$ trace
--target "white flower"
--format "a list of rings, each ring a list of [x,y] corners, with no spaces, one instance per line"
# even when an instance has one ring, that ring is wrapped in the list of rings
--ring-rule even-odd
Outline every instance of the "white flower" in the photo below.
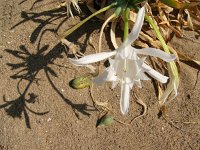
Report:
[[[72,4],[76,11],[77,10],[79,14],[81,12],[81,10],[78,4],[78,0],[66,0],[67,13],[69,17],[69,13],[73,18],[73,14],[71,8],[71,4]]]
[[[131,46],[131,43],[135,41],[138,37],[142,27],[145,13],[145,9],[141,8],[138,13],[137,17],[136,22],[132,30],[127,39],[123,42],[121,46],[114,51],[110,52],[105,52],[89,55],[79,59],[70,59],[70,62],[78,66],[85,65],[96,62],[100,61],[107,58],[109,59],[110,66],[100,75],[93,80],[95,83],[100,85],[106,81],[113,81],[113,89],[120,81],[121,87],[121,91],[120,106],[122,114],[126,114],[128,112],[130,95],[130,91],[135,83],[141,89],[141,84],[140,80],[150,80],[145,74],[146,73],[155,79],[162,83],[166,83],[169,78],[161,74],[153,69],[144,62],[146,57],[140,58],[137,54],[153,56],[158,57],[163,60],[167,62],[173,61],[176,57],[172,55],[158,49],[150,48],[137,49]],[[115,56],[114,59],[108,57]]]

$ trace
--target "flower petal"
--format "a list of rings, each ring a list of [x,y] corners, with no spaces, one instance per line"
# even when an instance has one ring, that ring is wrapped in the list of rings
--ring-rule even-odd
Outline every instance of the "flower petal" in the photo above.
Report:
[[[142,88],[141,81],[139,80],[135,80],[134,83],[136,85],[140,88]]]
[[[106,79],[108,75],[108,71],[105,70],[102,74],[96,77],[92,80],[95,84],[99,85],[103,85],[101,84],[105,83]]]
[[[125,76],[128,77],[133,80],[136,78],[137,74],[138,72],[139,74],[140,69],[140,65],[139,67],[137,61],[133,60],[129,60],[131,59],[127,60],[126,61],[126,66],[127,68],[126,69]]]
[[[115,74],[113,70],[111,69],[113,68],[108,67],[110,68],[108,68],[101,74],[93,79],[93,82],[97,84],[97,85],[101,85],[106,81],[116,81],[117,80],[117,76],[115,76]]]
[[[69,58],[69,61],[73,64],[78,66],[82,65],[86,65],[92,63],[100,61],[110,57],[116,54],[116,51],[111,51],[113,52],[105,52],[94,54],[88,55],[83,57],[79,59],[73,59]]]
[[[150,75],[150,76],[159,81],[162,83],[166,83],[168,79],[169,78],[161,74],[155,70],[151,68],[151,67],[144,63],[142,67],[143,67],[144,71]]]
[[[138,75],[139,79],[142,80],[150,80],[147,76],[146,74],[145,76],[144,69],[142,69],[142,70]]]
[[[159,58],[164,60],[164,61],[168,62],[172,61],[176,59],[176,56],[165,52],[159,49],[151,48],[147,48],[139,49],[131,48],[135,50],[137,54],[149,55],[150,56],[159,57]]]
[[[127,39],[124,43],[124,45],[131,45],[132,43],[133,42],[137,39],[141,30],[143,24],[145,12],[145,8],[143,6],[138,12],[136,20],[133,28]]]
[[[131,87],[130,84],[122,83],[121,84],[121,91],[120,104],[120,108],[123,115],[127,114],[128,112],[129,106],[130,92]]]
[[[110,88],[114,89],[117,85],[119,82],[120,81],[113,81],[112,83],[112,87]]]
[[[90,69],[92,73],[95,73],[96,71],[95,72],[96,68],[95,67],[89,64],[85,66]]]

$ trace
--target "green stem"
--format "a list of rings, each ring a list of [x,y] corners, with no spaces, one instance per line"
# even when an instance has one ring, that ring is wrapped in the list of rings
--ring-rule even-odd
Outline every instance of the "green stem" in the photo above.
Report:
[[[118,3],[112,3],[112,4],[97,11],[88,17],[86,18],[82,21],[70,29],[65,32],[61,35],[60,34],[59,39],[62,39],[69,35],[76,30],[85,23],[92,18],[97,15],[105,11],[106,11],[114,6],[118,5],[116,4]]]
[[[170,52],[166,43],[160,32],[158,28],[153,21],[148,15],[145,15],[145,18],[149,23],[153,29],[157,37],[161,43],[161,45],[162,45],[165,52],[170,53]]]
[[[129,19],[128,21],[129,17],[130,8],[126,8],[124,15],[124,39],[123,40],[125,41],[127,39],[129,31]]]
[[[169,70],[168,69],[170,80],[170,81],[167,87],[167,88],[163,94],[163,96],[161,98],[160,103],[163,105],[168,97],[169,97],[170,93],[175,92],[177,91],[179,84],[179,75],[177,67],[175,61],[173,61],[168,63],[167,62],[167,67]],[[157,37],[161,43],[162,46],[165,52],[170,53],[170,51],[167,45],[158,28],[153,21],[148,15],[145,15],[145,18],[149,23],[153,29]]]

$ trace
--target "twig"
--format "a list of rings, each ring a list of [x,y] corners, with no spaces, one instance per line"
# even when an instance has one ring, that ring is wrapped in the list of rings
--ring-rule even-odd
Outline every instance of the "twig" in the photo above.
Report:
[[[144,110],[142,114],[133,118],[130,122],[129,124],[130,124],[135,120],[139,118],[144,116],[147,112],[147,107],[145,103],[139,98],[137,97],[135,93],[133,93],[134,97],[136,98],[136,102],[141,105],[142,105],[142,106]]]

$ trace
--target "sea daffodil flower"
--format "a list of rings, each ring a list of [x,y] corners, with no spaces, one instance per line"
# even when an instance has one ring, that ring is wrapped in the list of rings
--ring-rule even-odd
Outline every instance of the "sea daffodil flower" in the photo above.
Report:
[[[167,62],[173,61],[176,57],[161,50],[153,48],[149,48],[137,49],[131,46],[131,43],[135,41],[138,37],[142,27],[145,13],[145,9],[141,8],[138,13],[136,21],[134,26],[131,32],[126,40],[122,43],[120,47],[115,50],[111,52],[104,52],[85,56],[79,59],[70,59],[70,62],[78,66],[85,65],[103,60],[109,58],[110,65],[102,74],[97,77],[93,79],[93,82],[100,85],[106,81],[113,81],[113,89],[119,82],[121,85],[121,91],[120,106],[122,114],[127,114],[129,107],[130,91],[135,83],[141,89],[141,80],[149,80],[145,73],[149,75],[162,83],[166,83],[169,78],[165,76],[156,71],[144,62],[146,57],[141,58],[137,55],[139,54],[152,56],[157,57]],[[115,56],[114,59],[111,59],[112,56]]]

